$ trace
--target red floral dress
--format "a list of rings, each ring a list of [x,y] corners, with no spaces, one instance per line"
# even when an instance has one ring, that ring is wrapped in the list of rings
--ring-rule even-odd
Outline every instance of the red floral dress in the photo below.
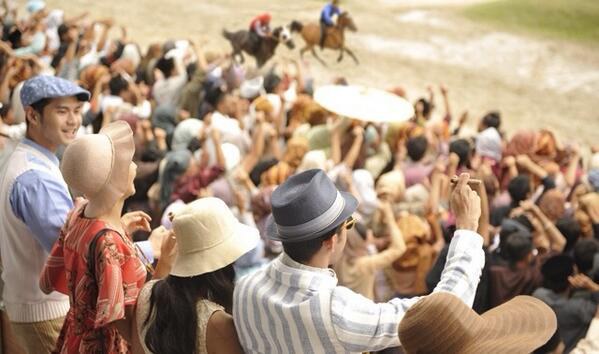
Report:
[[[48,258],[40,279],[40,286],[43,291],[57,291],[69,295],[71,307],[66,317],[56,348],[56,353],[129,353],[130,347],[114,326],[108,325],[125,317],[125,306],[134,305],[140,290],[146,279],[146,269],[137,255],[135,247],[126,235],[122,236],[103,221],[83,217],[84,204],[71,213],[64,227]],[[87,260],[91,241],[101,229],[109,229],[96,242],[95,278],[89,273]]]

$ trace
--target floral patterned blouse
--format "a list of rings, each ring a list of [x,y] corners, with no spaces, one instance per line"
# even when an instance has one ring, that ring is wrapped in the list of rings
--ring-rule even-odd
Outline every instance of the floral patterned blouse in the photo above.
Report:
[[[48,258],[40,279],[40,287],[44,292],[57,291],[69,295],[71,307],[66,317],[56,348],[56,353],[129,353],[130,346],[119,333],[115,326],[108,325],[125,317],[125,306],[134,305],[140,290],[145,282],[147,273],[144,265],[137,255],[135,247],[126,234],[122,235],[101,220],[84,218],[83,213],[85,204],[73,210],[61,232],[58,240],[54,245]],[[108,229],[96,240],[95,253],[95,275],[90,273],[88,265],[88,256],[91,243],[95,235],[103,229]]]

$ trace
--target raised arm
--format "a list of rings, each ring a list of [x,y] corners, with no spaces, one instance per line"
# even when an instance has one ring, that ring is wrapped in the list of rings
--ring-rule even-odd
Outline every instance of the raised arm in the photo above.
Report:
[[[556,252],[562,252],[566,244],[566,239],[556,226],[541,210],[538,206],[531,201],[524,201],[520,204],[524,210],[532,212],[534,216],[538,218],[546,235],[550,245],[550,249]]]
[[[357,126],[352,129],[352,134],[354,137],[353,143],[350,149],[346,155],[343,161],[350,169],[353,169],[355,163],[359,156],[361,150],[364,137],[363,136],[364,130],[362,126]]]
[[[380,209],[383,214],[384,220],[389,227],[390,237],[391,241],[388,248],[377,254],[368,256],[362,257],[357,261],[361,269],[367,272],[373,272],[389,266],[396,260],[403,255],[406,250],[406,244],[402,233],[397,224],[391,204],[388,202],[381,202]]]
[[[432,292],[444,291],[452,293],[465,302],[468,306],[472,306],[477,288],[485,261],[485,255],[483,249],[483,238],[477,233],[481,211],[481,198],[468,186],[469,174],[462,174],[451,196],[450,205],[456,219],[456,231],[451,241],[445,267],[442,273],[440,281]]]

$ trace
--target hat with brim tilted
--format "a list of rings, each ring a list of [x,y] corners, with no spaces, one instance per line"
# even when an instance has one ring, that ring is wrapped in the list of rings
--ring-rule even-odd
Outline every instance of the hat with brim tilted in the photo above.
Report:
[[[452,353],[468,354],[485,353],[530,353],[547,342],[557,329],[557,319],[552,309],[540,300],[530,296],[519,296],[483,314],[479,315],[453,294],[442,292],[438,292],[424,297],[408,310],[399,325],[399,338],[405,353],[437,354]]]
[[[129,187],[129,171],[135,149],[132,130],[125,121],[116,121],[102,128],[98,134],[90,134],[76,139],[68,145],[64,152],[60,167],[63,176],[68,186],[76,192],[84,195],[89,201],[85,211],[86,216],[92,218],[100,216],[110,210],[119,199],[123,198]]]
[[[270,238],[284,242],[300,242],[314,239],[324,235],[338,227],[352,215],[358,206],[358,200],[349,193],[339,191],[323,170],[311,169],[300,173],[289,178],[274,191],[271,198],[272,213],[267,220],[267,233]]]
[[[240,257],[256,247],[259,240],[259,233],[257,229],[241,224],[235,217],[223,201],[217,198],[210,197],[196,200],[177,211],[173,219],[173,227],[177,240],[177,256],[170,274],[179,277],[191,277],[216,271],[234,262]]]

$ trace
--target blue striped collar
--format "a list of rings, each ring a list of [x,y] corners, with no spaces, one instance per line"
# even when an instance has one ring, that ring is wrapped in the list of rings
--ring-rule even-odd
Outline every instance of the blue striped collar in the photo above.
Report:
[[[59,161],[55,154],[50,151],[46,148],[38,144],[32,140],[28,138],[23,138],[22,143],[31,147],[43,154],[45,156],[52,162],[57,166],[59,166]]]
[[[306,288],[316,291],[321,290],[324,288],[333,288],[337,286],[338,280],[334,271],[328,268],[325,269],[312,267],[296,262],[283,252],[279,257],[272,262],[270,269],[270,275],[288,286]],[[299,276],[298,283],[291,279]]]

